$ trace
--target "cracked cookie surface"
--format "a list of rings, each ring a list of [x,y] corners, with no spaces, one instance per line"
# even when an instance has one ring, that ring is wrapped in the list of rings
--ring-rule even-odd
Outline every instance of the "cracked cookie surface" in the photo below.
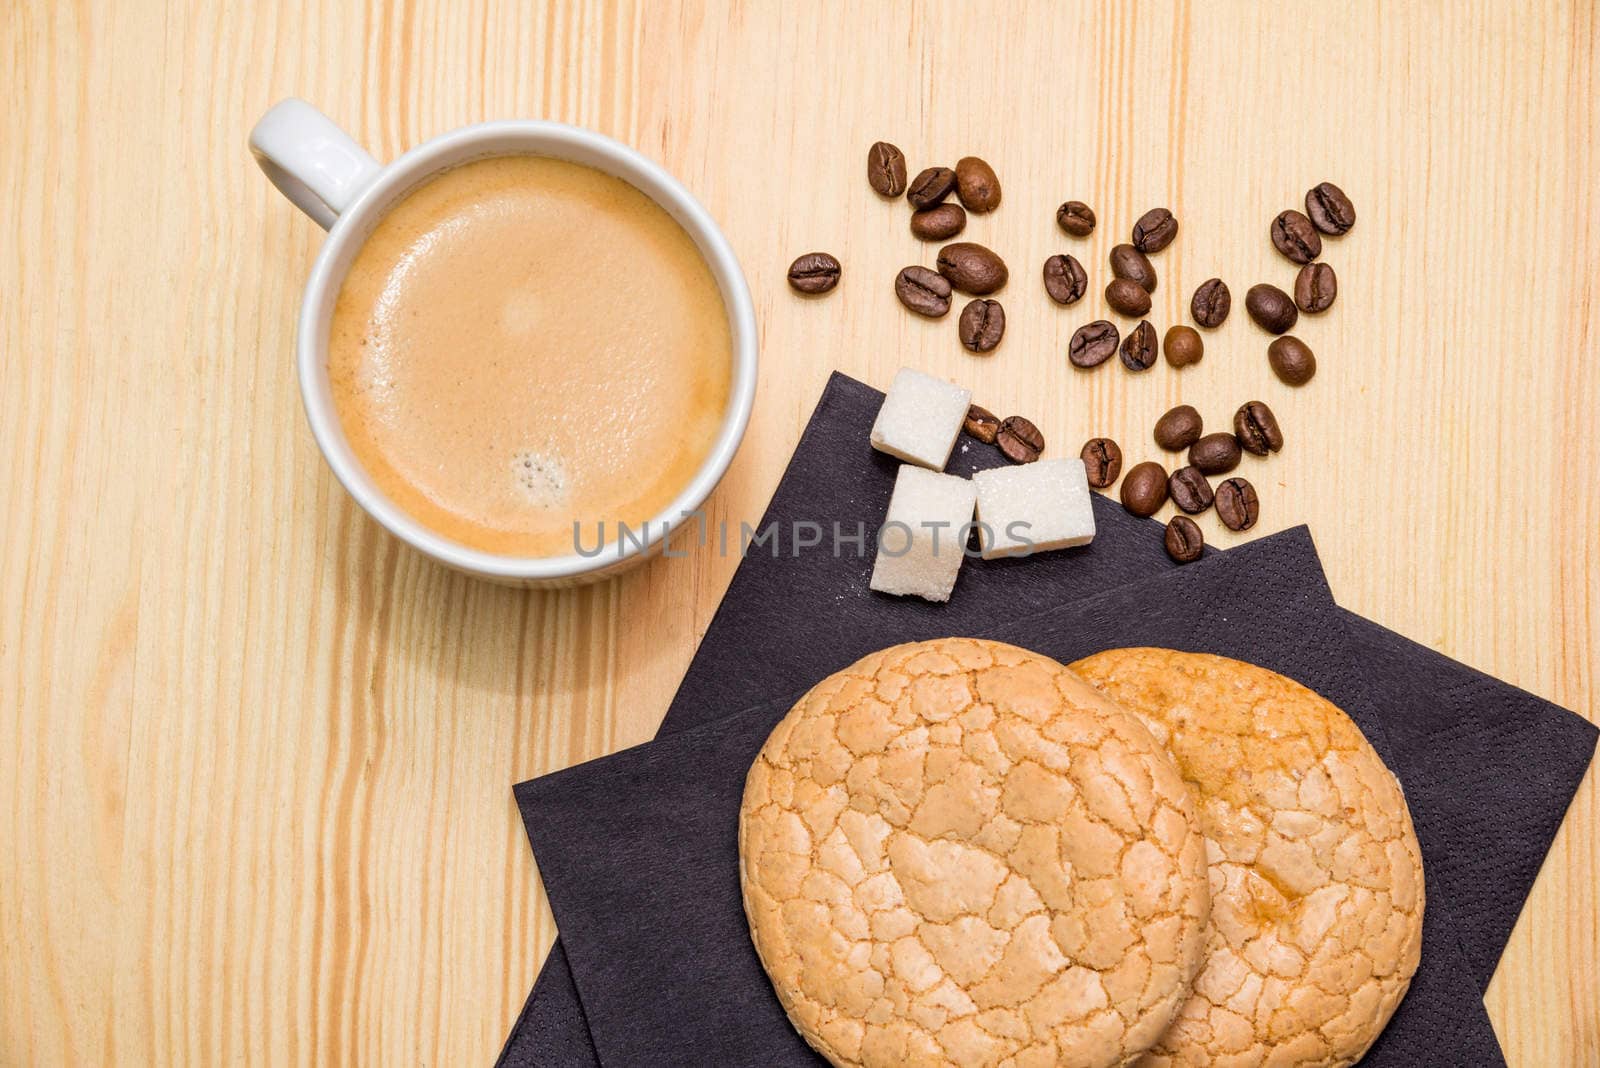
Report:
[[[945,639],[893,647],[871,655],[813,687],[774,729],[747,776],[739,828],[741,883],[754,946],[789,1017],[804,1038],[835,1065],[1094,1066],[1131,1064],[1168,1029],[1201,962],[1208,898],[1205,849],[1191,792],[1151,732],[1056,662],[1012,646],[970,639]]]
[[[1204,964],[1177,1019],[1140,1066],[1350,1065],[1359,1059],[1381,1032],[1408,988],[1420,958],[1424,889],[1420,849],[1400,786],[1357,727],[1340,709],[1295,681],[1258,667],[1220,657],[1158,649],[1120,649],[1072,663],[1070,669],[1143,720],[1164,743],[1198,796],[1202,826],[1208,843],[1212,909]]]

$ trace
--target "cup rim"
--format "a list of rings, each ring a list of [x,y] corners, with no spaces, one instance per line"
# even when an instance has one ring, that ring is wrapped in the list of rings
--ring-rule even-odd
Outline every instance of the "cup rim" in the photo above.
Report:
[[[386,165],[329,229],[306,284],[297,325],[297,370],[305,413],[320,450],[339,482],[364,510],[393,535],[437,561],[457,569],[500,580],[533,581],[592,578],[657,552],[674,531],[696,512],[727,471],[742,440],[753,406],[759,358],[753,303],[743,269],[721,229],[699,201],[667,169],[622,142],[585,128],[548,120],[496,120],[456,128],[417,145]],[[528,141],[526,154],[568,159],[554,149],[564,145],[604,161],[606,172],[629,182],[670,214],[689,235],[714,276],[728,316],[733,364],[729,396],[716,440],[695,473],[659,513],[648,518],[640,538],[610,538],[596,555],[519,556],[479,550],[438,534],[395,504],[379,490],[346,442],[326,379],[327,343],[323,312],[335,301],[345,272],[334,269],[351,244],[365,242],[371,215],[437,173],[477,157],[461,154],[476,145],[508,140]],[[516,153],[490,149],[481,158]]]

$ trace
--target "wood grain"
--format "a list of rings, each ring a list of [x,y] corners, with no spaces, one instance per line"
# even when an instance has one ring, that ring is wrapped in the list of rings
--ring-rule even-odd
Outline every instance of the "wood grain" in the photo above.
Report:
[[[304,95],[384,158],[466,121],[540,115],[588,125],[632,143],[676,172],[723,223],[749,274],[763,333],[764,367],[752,432],[712,505],[712,519],[757,517],[828,372],[836,367],[881,386],[904,363],[963,380],[995,411],[1031,414],[1059,454],[1108,432],[1136,459],[1157,458],[1147,428],[1167,405],[1187,400],[1216,422],[1253,396],[1277,409],[1290,445],[1262,471],[1263,531],[1310,522],[1341,602],[1450,654],[1591,716],[1600,669],[1600,430],[1597,20],[1588,3],[1402,4],[748,4],[463,2],[243,4],[14,0],[1,20],[0,532],[0,1061],[6,1064],[485,1063],[496,1052],[555,933],[510,797],[510,783],[648,739],[737,562],[701,552],[583,591],[528,595],[450,575],[396,544],[347,501],[320,460],[298,408],[290,325],[321,233],[272,191],[244,149],[249,126],[278,97]],[[1172,206],[1183,234],[1157,261],[1156,324],[1179,322],[1199,280],[1291,280],[1266,238],[1267,221],[1322,178],[1339,182],[1359,204],[1359,225],[1326,253],[1341,274],[1339,304],[1301,331],[1322,361],[1316,382],[1292,392],[1266,373],[1263,336],[1237,312],[1190,372],[1076,374],[1062,356],[1069,332],[1101,305],[1056,310],[1035,278],[1046,254],[1077,249],[1100,288],[1106,252],[1146,206]],[[1600,802],[1592,776],[1577,797],[1489,993],[1487,1002],[1512,1065],[1600,1064]],[[967,229],[1011,261],[1007,339],[992,359],[964,354],[953,327],[903,315],[890,293],[896,269],[932,256],[863,181],[865,146],[881,137],[900,143],[916,167],[978,152],[1002,175],[1005,204]],[[790,258],[819,247],[842,257],[845,282],[823,301],[796,300],[782,282]],[[1071,245],[1054,230],[1053,208],[1070,195],[1094,205],[1101,229]]]

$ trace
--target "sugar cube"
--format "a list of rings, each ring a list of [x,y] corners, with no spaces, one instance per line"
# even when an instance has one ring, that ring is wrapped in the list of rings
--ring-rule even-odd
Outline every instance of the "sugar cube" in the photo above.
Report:
[[[948,601],[963,560],[975,501],[976,487],[968,478],[932,472],[910,465],[900,465],[884,523],[879,535],[877,553],[870,583],[872,590],[898,595],[914,595],[935,602]]]
[[[870,433],[871,446],[904,461],[937,471],[943,469],[965,419],[970,403],[970,391],[913,369],[902,368],[895,376]]]
[[[1084,462],[1076,458],[1060,458],[978,472],[973,478],[976,488],[981,554],[985,559],[1032,553],[1086,544],[1094,538],[1095,524]]]

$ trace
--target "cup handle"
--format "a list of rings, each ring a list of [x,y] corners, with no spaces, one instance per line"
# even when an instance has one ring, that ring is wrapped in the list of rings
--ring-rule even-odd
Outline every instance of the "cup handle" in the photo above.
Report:
[[[329,230],[340,215],[380,173],[382,166],[329,118],[302,99],[290,97],[275,105],[263,115],[250,133],[249,144],[256,161],[280,192],[322,227]]]

